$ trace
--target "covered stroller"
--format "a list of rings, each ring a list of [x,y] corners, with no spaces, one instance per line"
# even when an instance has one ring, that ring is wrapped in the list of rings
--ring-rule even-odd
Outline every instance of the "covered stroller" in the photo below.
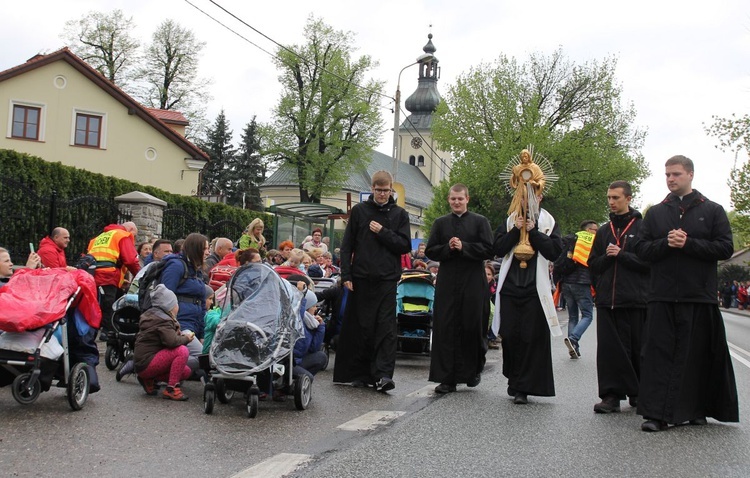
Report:
[[[422,270],[405,270],[397,287],[397,309],[398,347],[400,351],[410,353],[430,353],[432,341],[432,329],[433,307],[435,290],[430,273]]]
[[[204,355],[200,357],[201,364],[210,376],[204,387],[204,411],[208,414],[212,413],[215,398],[226,404],[235,390],[245,394],[248,417],[253,418],[257,415],[259,398],[261,391],[270,395],[275,391],[294,395],[295,406],[301,410],[306,409],[311,399],[312,383],[308,375],[293,376],[294,361],[293,350],[296,340],[304,334],[301,312],[305,312],[303,294],[265,264],[253,263],[239,268],[228,284],[228,292],[222,311],[222,316],[215,333],[208,356]]]
[[[50,389],[53,380],[59,380],[58,386],[66,387],[68,403],[73,410],[79,410],[84,406],[95,378],[95,370],[82,360],[87,359],[97,361],[98,354],[92,358],[87,346],[94,347],[93,338],[102,318],[96,299],[96,288],[92,276],[81,270],[70,272],[60,269],[24,270],[15,273],[6,287],[0,289],[0,330],[5,331],[0,336],[0,386],[12,384],[12,394],[16,401],[25,405],[34,403],[42,392]],[[90,344],[81,339],[84,335],[89,337]],[[56,332],[59,328],[59,341]]]

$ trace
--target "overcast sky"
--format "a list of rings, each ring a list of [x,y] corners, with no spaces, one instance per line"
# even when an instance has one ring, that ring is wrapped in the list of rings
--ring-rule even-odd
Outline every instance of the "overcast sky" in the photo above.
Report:
[[[282,45],[303,43],[302,30],[311,13],[339,30],[353,31],[360,54],[368,54],[380,63],[371,76],[386,82],[386,93],[394,96],[399,70],[417,59],[431,31],[441,72],[438,88],[444,94],[456,77],[480,62],[492,62],[501,53],[524,60],[533,52],[551,53],[560,46],[569,58],[577,63],[613,55],[618,58],[616,77],[622,85],[624,101],[633,102],[638,113],[637,126],[648,130],[643,152],[653,174],[642,186],[637,206],[660,201],[667,193],[663,177],[663,162],[675,153],[690,156],[697,166],[693,187],[730,209],[729,191],[726,181],[735,156],[714,149],[715,140],[704,134],[704,123],[710,123],[712,115],[744,114],[750,111],[750,3],[746,0],[724,0],[720,2],[691,2],[672,0],[633,0],[626,2],[529,0],[510,2],[483,0],[432,0],[360,2],[356,0],[280,1],[215,0],[219,4]],[[206,45],[201,62],[202,76],[213,78],[208,114],[211,122],[223,107],[236,136],[255,114],[259,121],[267,121],[279,95],[278,74],[269,56],[208,18],[184,0],[73,0],[57,1],[44,0],[4,2],[0,24],[0,71],[22,63],[38,52],[51,52],[65,45],[59,36],[66,20],[78,18],[92,10],[107,11],[120,8],[138,25],[132,34],[146,43],[157,25],[168,17],[193,30]],[[189,0],[267,51],[275,51],[275,45],[224,13],[208,0]],[[378,150],[390,155],[393,117],[389,109],[383,109],[384,135]],[[416,89],[417,69],[405,70],[400,81],[403,100]]]

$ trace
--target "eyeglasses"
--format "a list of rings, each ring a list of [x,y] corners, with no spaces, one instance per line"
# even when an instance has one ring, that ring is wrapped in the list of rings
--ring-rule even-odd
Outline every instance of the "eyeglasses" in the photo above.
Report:
[[[387,194],[391,193],[392,190],[391,189],[387,189],[373,188],[373,192],[380,194]]]

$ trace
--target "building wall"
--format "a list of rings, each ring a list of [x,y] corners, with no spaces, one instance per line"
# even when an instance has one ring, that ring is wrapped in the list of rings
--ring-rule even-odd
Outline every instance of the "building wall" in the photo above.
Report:
[[[127,108],[63,60],[35,69],[0,83],[0,148],[15,150],[38,156],[50,162],[56,162],[98,173],[157,187],[176,194],[193,195],[198,189],[199,171],[187,170],[184,159],[190,155],[137,116],[128,114]],[[14,101],[43,108],[40,141],[11,138],[12,110]],[[76,111],[104,116],[100,149],[72,145]]]
[[[402,163],[409,164],[411,155],[415,157],[416,164],[430,181],[434,187],[443,180],[448,179],[449,171],[448,167],[442,164],[440,157],[449,167],[451,163],[451,158],[448,152],[440,150],[438,144],[433,138],[431,132],[427,130],[420,130],[419,132],[423,140],[421,148],[413,148],[412,141],[414,132],[405,131],[401,128],[397,146],[400,150],[399,158]],[[424,156],[424,166],[418,166],[418,159],[420,155]]]

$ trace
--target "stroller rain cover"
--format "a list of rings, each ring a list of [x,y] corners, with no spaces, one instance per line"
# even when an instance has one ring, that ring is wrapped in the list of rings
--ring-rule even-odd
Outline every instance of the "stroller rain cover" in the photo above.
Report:
[[[230,281],[228,294],[210,350],[211,361],[219,371],[224,373],[249,374],[266,369],[274,362],[292,353],[296,340],[304,334],[303,323],[300,314],[302,295],[295,287],[281,277],[271,268],[265,264],[253,263],[239,268]]]

